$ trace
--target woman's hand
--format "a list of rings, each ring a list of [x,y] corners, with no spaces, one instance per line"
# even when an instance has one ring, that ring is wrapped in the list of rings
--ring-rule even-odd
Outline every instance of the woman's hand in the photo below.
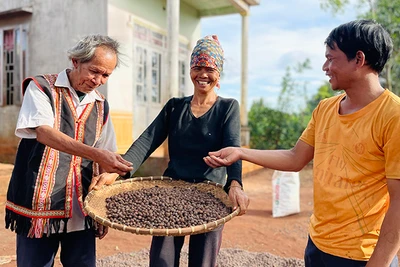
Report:
[[[100,189],[103,185],[109,185],[115,182],[115,181],[118,177],[119,176],[118,173],[103,173],[98,176],[93,177],[91,183],[89,187],[89,191],[93,190],[92,189],[96,190]]]
[[[246,213],[248,206],[250,202],[249,198],[243,190],[241,185],[237,182],[237,181],[233,180],[229,188],[229,197],[233,204],[233,210],[235,210],[239,207],[240,207],[240,211],[238,215],[239,216],[240,216]]]
[[[96,221],[94,227],[95,231],[95,237],[97,237],[101,240],[102,239],[107,235],[108,231],[108,227],[101,224],[97,222]]]

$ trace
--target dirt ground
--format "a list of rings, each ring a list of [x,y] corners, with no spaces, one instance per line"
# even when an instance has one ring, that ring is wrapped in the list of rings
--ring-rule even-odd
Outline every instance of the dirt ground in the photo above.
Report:
[[[278,256],[302,259],[307,240],[308,224],[313,205],[312,170],[310,165],[300,172],[300,202],[301,213],[280,218],[272,218],[272,199],[271,178],[274,170],[264,169],[258,170],[243,178],[245,190],[251,200],[248,212],[244,216],[236,217],[225,224],[222,246],[223,249],[238,249],[253,252],[267,252]],[[122,253],[127,253],[141,251],[149,248],[151,236],[142,236],[111,229],[104,239],[97,241],[97,257],[101,258]],[[6,187],[10,176],[12,165],[0,164],[0,267],[16,266],[15,259],[15,234],[4,228],[4,207]]]
[[[259,170],[244,178],[244,188],[251,200],[250,206],[246,215],[234,218],[225,225],[223,236],[222,248],[234,248],[241,249],[253,252],[269,252],[278,256],[302,258],[306,242],[309,217],[312,211],[312,187],[311,178],[312,174],[310,168],[308,168],[301,172],[302,181],[301,184],[301,211],[299,214],[281,218],[272,218],[272,201],[271,178],[273,171],[265,169]],[[104,239],[97,241],[97,254],[98,258],[108,256],[122,252],[127,252],[138,251],[149,247],[151,238],[150,236],[142,236],[111,229],[108,234]],[[0,164],[0,240],[0,254],[5,262],[11,260],[9,264],[3,264],[2,267],[15,266],[15,234],[4,228],[4,207],[6,187],[10,176],[12,165]]]

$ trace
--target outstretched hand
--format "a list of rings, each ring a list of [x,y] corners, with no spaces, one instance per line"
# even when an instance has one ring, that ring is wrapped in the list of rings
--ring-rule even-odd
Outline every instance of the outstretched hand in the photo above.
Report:
[[[91,183],[89,187],[89,191],[93,190],[92,189],[96,190],[100,189],[103,185],[109,185],[113,183],[118,178],[118,174],[116,173],[103,173],[98,176],[93,177],[91,181]]]
[[[101,153],[102,153],[100,157],[95,160],[95,161],[99,163],[102,168],[103,169],[107,172],[112,173],[117,173],[122,176],[127,175],[125,174],[133,170],[131,162],[127,161],[121,157],[122,156],[118,154],[107,150],[102,150]]]
[[[203,159],[207,165],[213,168],[215,168],[223,166],[228,166],[239,160],[240,160],[240,148],[236,147],[227,147],[220,150],[213,152],[209,152],[209,155],[203,158]]]

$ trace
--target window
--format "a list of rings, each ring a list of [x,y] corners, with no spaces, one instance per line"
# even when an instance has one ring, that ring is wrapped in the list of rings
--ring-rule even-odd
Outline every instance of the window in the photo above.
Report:
[[[0,29],[0,62],[3,64],[0,64],[0,104],[1,106],[12,105],[20,105],[22,97],[20,88],[22,80],[26,74],[26,62],[27,40],[27,31],[21,27],[23,26],[18,26],[18,27],[6,29]]]
[[[138,101],[141,102],[146,102],[147,100],[146,94],[147,92],[147,73],[146,69],[147,61],[147,50],[143,48],[138,46],[136,49],[136,65],[137,70],[136,89],[136,96]]]
[[[187,95],[187,86],[189,78],[189,74],[187,69],[188,65],[188,55],[189,57],[188,47],[189,41],[183,36],[179,36],[179,49],[178,53],[179,59],[179,77],[173,77],[174,79],[179,78],[178,87],[171,90],[164,81],[170,79],[167,61],[168,57],[167,38],[165,29],[139,18],[132,17],[130,22],[133,32],[133,78],[134,102],[139,103],[143,106],[150,104],[151,107],[155,107],[172,94],[176,94],[178,88],[178,96],[181,97]]]
[[[161,95],[161,61],[162,57],[161,53],[155,51],[150,48],[144,48],[141,46],[136,46],[135,60],[136,64],[136,100],[143,103],[151,101],[153,103],[160,103]]]
[[[185,61],[179,61],[179,97],[181,97],[185,96],[186,92],[186,66]]]
[[[152,56],[152,84],[151,99],[153,103],[160,103],[160,99],[161,85],[160,81],[161,63],[161,54],[153,51]]]

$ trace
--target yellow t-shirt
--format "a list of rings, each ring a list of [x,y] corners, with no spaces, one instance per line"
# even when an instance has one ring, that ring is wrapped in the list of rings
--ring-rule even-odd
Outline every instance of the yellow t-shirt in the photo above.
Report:
[[[400,179],[400,99],[387,89],[378,98],[357,112],[346,115],[339,115],[339,104],[345,94],[322,100],[314,111],[310,122],[300,138],[301,140],[314,147],[314,212],[310,219],[310,237],[318,248],[326,253],[336,256],[358,260],[368,260],[374,249],[379,236],[380,228],[389,204],[386,178]]]

